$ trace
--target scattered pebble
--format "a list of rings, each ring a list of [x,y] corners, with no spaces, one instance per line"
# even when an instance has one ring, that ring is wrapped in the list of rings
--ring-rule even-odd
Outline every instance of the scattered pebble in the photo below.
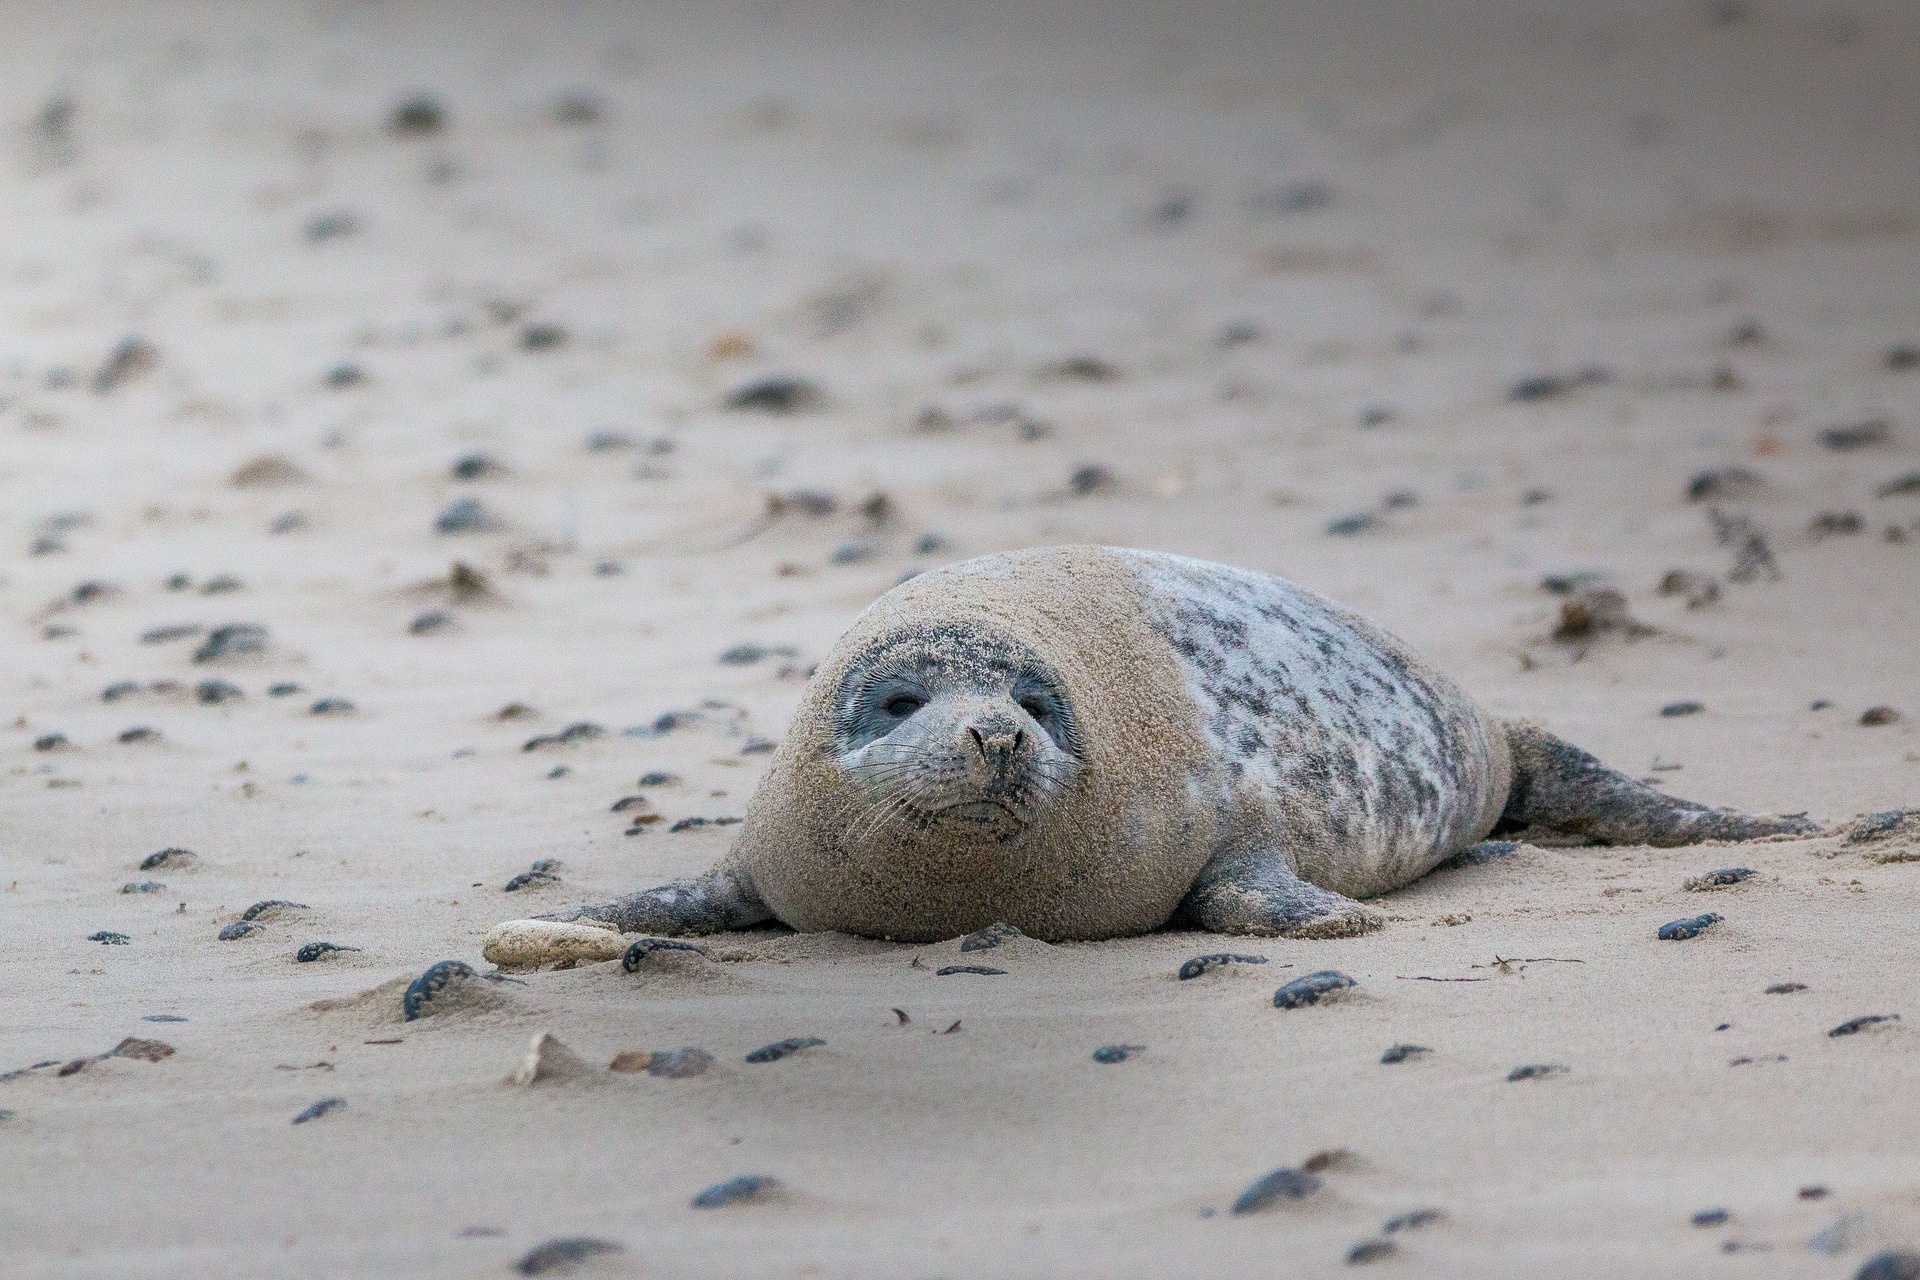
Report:
[[[329,367],[322,376],[322,385],[331,390],[342,390],[366,384],[368,376],[359,365],[349,362],[341,362]]]
[[[1116,485],[1117,480],[1113,472],[1103,465],[1090,463],[1078,466],[1071,473],[1068,480],[1068,489],[1073,495],[1083,497],[1111,491]]]
[[[269,634],[265,626],[254,623],[236,623],[216,627],[193,655],[193,662],[202,664],[260,655],[267,650]]]
[[[786,415],[823,409],[828,399],[819,385],[809,380],[789,375],[774,375],[748,383],[729,394],[724,401],[725,408],[735,411],[753,411],[779,415]]]
[[[423,1016],[432,1000],[440,993],[455,983],[476,978],[476,972],[465,962],[451,960],[438,962],[428,968],[406,988],[403,996],[402,1007],[405,1020],[411,1021]]]
[[[1392,1217],[1383,1224],[1382,1229],[1383,1234],[1396,1234],[1402,1231],[1418,1229],[1443,1219],[1445,1215],[1442,1211],[1434,1209],[1419,1209]]]
[[[796,1037],[775,1042],[761,1047],[745,1055],[745,1061],[752,1064],[768,1063],[785,1058],[808,1048],[825,1045],[825,1040],[815,1037]]]
[[[451,614],[441,610],[430,610],[417,615],[409,622],[408,629],[409,633],[417,636],[438,634],[451,630],[456,625]]]
[[[780,1185],[777,1179],[764,1175],[741,1175],[706,1188],[692,1199],[691,1208],[712,1209],[755,1200],[778,1190]]]
[[[1393,1256],[1398,1252],[1398,1247],[1393,1241],[1381,1239],[1361,1241],[1353,1246],[1346,1255],[1346,1264],[1351,1265],[1364,1265]]]
[[[523,1276],[536,1276],[570,1270],[580,1263],[599,1256],[624,1252],[624,1246],[610,1241],[586,1237],[563,1237],[549,1240],[536,1247],[521,1258],[514,1267]]]
[[[643,787],[653,787],[673,785],[680,781],[679,776],[667,771],[650,771],[637,779],[637,785]]]
[[[446,112],[443,103],[435,94],[422,92],[407,98],[395,105],[388,119],[386,130],[395,137],[423,137],[440,133],[446,127]]]
[[[1859,722],[1863,727],[1878,727],[1895,723],[1901,718],[1899,711],[1889,706],[1881,705],[1867,709],[1861,716]]]
[[[1705,711],[1705,705],[1699,701],[1687,700],[1667,703],[1660,708],[1660,716],[1668,718],[1676,718],[1698,714]]]
[[[604,103],[598,95],[589,90],[575,90],[563,94],[556,100],[553,110],[556,122],[564,125],[577,126],[597,124],[603,120],[605,114]]]
[[[995,923],[967,936],[961,941],[960,949],[963,953],[981,950],[994,949],[1009,941],[1026,936],[1015,927],[1004,923]]]
[[[1398,1064],[1418,1056],[1431,1053],[1431,1049],[1425,1046],[1408,1043],[1399,1043],[1391,1046],[1383,1052],[1379,1060],[1381,1064],[1388,1065]],[[1388,1230],[1394,1229],[1390,1225]]]
[[[183,1016],[167,1014],[155,1014],[142,1016],[143,1021],[158,1023],[168,1023],[185,1022],[189,1020]]]
[[[1757,873],[1752,869],[1744,867],[1716,869],[1700,876],[1688,878],[1683,884],[1683,888],[1690,891],[1703,891],[1737,884],[1754,877]]]
[[[1509,1083],[1535,1079],[1542,1079],[1567,1073],[1568,1068],[1558,1064],[1529,1064],[1516,1067],[1509,1072],[1506,1078]]]
[[[1695,474],[1688,482],[1685,492],[1687,499],[1695,502],[1724,500],[1750,497],[1764,488],[1765,483],[1761,476],[1748,468],[1736,464],[1706,469]]]
[[[1706,607],[1718,601],[1722,595],[1719,583],[1713,578],[1688,570],[1670,570],[1662,578],[1658,588],[1659,594],[1683,596],[1689,609]]]
[[[452,464],[450,471],[453,478],[468,481],[505,475],[508,469],[495,458],[483,452],[473,452],[461,456]]]
[[[300,947],[295,954],[295,961],[301,963],[311,963],[337,953],[361,951],[360,948],[331,943],[326,941],[307,943]]]
[[[1911,830],[1920,833],[1920,809],[1908,809],[1904,808],[1879,812],[1862,817],[1849,829],[1848,838],[1849,843],[1868,843]]]
[[[434,526],[436,533],[444,535],[499,533],[507,528],[507,523],[477,498],[461,498],[450,503],[435,519]]]
[[[1876,1254],[1865,1262],[1855,1274],[1854,1280],[1920,1280],[1920,1253],[1901,1250],[1891,1250]]]
[[[199,682],[195,687],[194,695],[197,701],[206,705],[216,705],[244,699],[244,692],[231,682],[219,679],[210,679]]]
[[[1654,634],[1656,629],[1640,623],[1630,616],[1625,595],[1614,588],[1594,588],[1576,592],[1561,603],[1558,621],[1550,637],[1560,643],[1582,644],[1610,636],[1618,636],[1631,639]]]
[[[131,940],[129,935],[112,931],[101,931],[88,935],[87,940],[107,945],[129,945]]]
[[[1126,1061],[1137,1053],[1144,1052],[1146,1046],[1139,1045],[1115,1044],[1102,1046],[1094,1050],[1091,1055],[1093,1061],[1103,1064],[1114,1064]]]
[[[566,344],[570,337],[569,331],[563,326],[553,323],[533,323],[522,327],[517,343],[525,351],[536,352],[556,349]]]
[[[1082,354],[1066,357],[1043,366],[1037,371],[1040,378],[1058,381],[1080,381],[1098,383],[1117,381],[1122,375],[1118,367],[1096,356]]]
[[[1856,1034],[1878,1025],[1899,1021],[1901,1015],[1867,1015],[1851,1019],[1837,1026],[1827,1033],[1830,1038],[1842,1037]]]
[[[949,965],[936,970],[935,976],[969,975],[992,976],[1004,976],[1007,971],[991,967],[976,965]]]
[[[311,909],[305,904],[283,900],[262,900],[251,905],[243,913],[241,919],[245,921],[253,921],[262,919],[271,920],[280,918],[292,911]]]
[[[220,929],[217,935],[217,939],[223,941],[230,941],[243,939],[263,930],[263,926],[249,921],[243,921],[230,924]]]
[[[150,880],[144,880],[128,883],[122,886],[120,892],[124,894],[147,894],[165,891],[166,886],[162,882]]]
[[[315,1102],[303,1110],[292,1119],[291,1124],[298,1125],[316,1120],[347,1105],[345,1099],[338,1097],[328,1097]]]
[[[128,336],[120,341],[92,377],[91,388],[95,394],[104,395],[152,371],[159,365],[159,353],[155,347],[140,337]]]
[[[347,699],[336,697],[325,697],[315,701],[309,709],[309,714],[316,716],[336,716],[352,714],[355,710],[354,704]]]
[[[1887,498],[1920,494],[1920,471],[1913,471],[1904,474],[1880,486],[1876,491],[1877,498]]]
[[[283,455],[271,454],[256,457],[242,464],[229,476],[229,484],[239,488],[263,488],[302,484],[310,478],[305,470]]]
[[[1816,541],[1829,537],[1858,535],[1865,527],[1865,521],[1858,512],[1822,512],[1810,521],[1807,532]]]
[[[1694,917],[1672,921],[1659,927],[1657,934],[1658,940],[1685,940],[1693,938],[1704,932],[1713,925],[1722,921],[1723,917],[1714,913],[1706,913]]]
[[[177,1052],[170,1044],[158,1040],[133,1037],[126,1037],[103,1057],[117,1057],[157,1063]]]
[[[1569,373],[1534,375],[1517,380],[1508,390],[1508,399],[1517,402],[1532,402],[1563,397],[1580,388],[1605,384],[1611,381],[1612,375],[1606,368],[1596,365],[1590,365]]]
[[[117,737],[117,741],[122,744],[131,745],[155,742],[160,740],[162,736],[158,730],[144,726],[135,726],[121,732]]]
[[[1380,527],[1381,521],[1370,513],[1358,513],[1329,521],[1325,528],[1327,534],[1335,536],[1354,536]]]
[[[526,752],[538,751],[556,747],[572,746],[584,742],[596,740],[605,736],[607,732],[604,727],[592,722],[575,722],[555,734],[537,736],[526,741],[521,748]]]
[[[1771,985],[1764,989],[1764,994],[1789,994],[1804,991],[1808,989],[1806,984],[1798,982],[1784,982]]]
[[[1697,1228],[1707,1228],[1720,1226],[1726,1224],[1732,1215],[1722,1207],[1695,1212],[1690,1218],[1690,1224]]]
[[[1177,979],[1183,981],[1195,979],[1215,969],[1236,963],[1247,964],[1265,964],[1269,962],[1266,956],[1238,953],[1209,953],[1184,961],[1176,972]]]
[[[58,733],[51,733],[37,737],[32,744],[34,750],[41,752],[52,752],[72,749],[72,744],[64,734]]]
[[[182,848],[166,848],[145,857],[138,865],[139,870],[156,870],[164,867],[177,870],[191,867],[197,864],[200,859],[192,852]]]
[[[1339,971],[1323,970],[1294,979],[1277,989],[1272,1000],[1276,1008],[1293,1009],[1319,1004],[1324,1000],[1341,998],[1342,993],[1357,987],[1355,980]]]
[[[1885,444],[1891,439],[1891,423],[1884,419],[1875,419],[1853,424],[1841,425],[1825,428],[1818,432],[1817,439],[1823,447],[1836,451],[1848,451]]]
[[[278,698],[298,695],[304,691],[302,686],[296,683],[288,682],[278,682],[269,686],[267,692],[270,697]]]
[[[549,870],[536,868],[514,875],[504,884],[503,891],[510,893],[517,892],[527,889],[560,883],[560,877]]]
[[[1282,1200],[1300,1201],[1306,1198],[1321,1188],[1322,1181],[1318,1176],[1298,1169],[1282,1167],[1274,1170],[1255,1181],[1237,1198],[1230,1210],[1231,1214],[1242,1215],[1258,1211]]]

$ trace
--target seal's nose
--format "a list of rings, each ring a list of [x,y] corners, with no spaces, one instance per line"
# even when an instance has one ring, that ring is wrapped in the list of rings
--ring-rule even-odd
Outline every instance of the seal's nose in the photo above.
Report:
[[[1026,740],[1025,731],[1008,721],[995,717],[978,720],[967,726],[966,734],[980,760],[997,778],[1004,779],[1012,774],[1018,755]]]

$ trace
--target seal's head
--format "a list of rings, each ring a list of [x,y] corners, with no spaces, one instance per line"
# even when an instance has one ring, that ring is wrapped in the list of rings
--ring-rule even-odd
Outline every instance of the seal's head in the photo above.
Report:
[[[1064,679],[1026,646],[1004,636],[950,626],[897,628],[876,638],[846,670],[835,697],[834,758],[860,796],[860,804],[846,835],[850,844],[902,828],[988,842],[1008,842],[1031,828],[1070,787],[1083,765],[1079,723]]]

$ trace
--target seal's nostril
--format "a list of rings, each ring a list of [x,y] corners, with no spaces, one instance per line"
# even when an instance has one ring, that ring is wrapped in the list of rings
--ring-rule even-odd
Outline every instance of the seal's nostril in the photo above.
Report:
[[[969,726],[967,732],[975,748],[984,760],[987,754],[986,744],[983,736],[977,727]]]
[[[1014,733],[1012,739],[1012,750],[1016,752],[1023,746],[1026,736],[1023,729],[1017,729]]]

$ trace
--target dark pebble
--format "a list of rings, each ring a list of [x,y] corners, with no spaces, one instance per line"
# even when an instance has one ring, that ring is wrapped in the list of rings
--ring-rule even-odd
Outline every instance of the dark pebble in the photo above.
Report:
[[[1721,887],[1735,885],[1753,877],[1757,874],[1753,869],[1742,867],[1733,867],[1713,870],[1697,878],[1693,883],[1703,887]]]
[[[127,934],[111,931],[101,931],[88,935],[87,940],[108,945],[129,945],[131,940]]]
[[[72,746],[69,740],[64,734],[52,733],[35,738],[32,745],[34,750],[42,752],[49,752],[68,749]]]
[[[297,1125],[316,1120],[347,1105],[345,1099],[337,1097],[328,1097],[315,1102],[303,1110],[292,1119],[291,1123]]]
[[[244,693],[239,687],[227,681],[218,679],[210,679],[199,682],[195,687],[195,697],[198,702],[207,705],[218,705],[226,702],[244,699]]]
[[[202,595],[226,594],[244,590],[244,582],[233,575],[223,574],[214,577],[202,586]]]
[[[794,376],[776,375],[750,382],[729,394],[724,401],[725,408],[735,411],[753,411],[783,415],[821,409],[826,403],[825,393],[816,383]]]
[[[1353,536],[1379,527],[1381,522],[1374,516],[1368,513],[1359,513],[1331,520],[1325,527],[1327,533],[1336,536]]]
[[[1908,371],[1920,369],[1920,345],[1912,344],[1899,344],[1888,348],[1884,361],[1887,368],[1894,371]]]
[[[963,953],[982,950],[994,949],[1011,940],[1026,936],[1022,932],[1013,926],[1003,923],[994,923],[967,936],[961,941],[960,949]]]
[[[1381,1063],[1387,1065],[1396,1064],[1433,1051],[1427,1047],[1409,1043],[1400,1043],[1391,1046],[1383,1052],[1380,1058]]]
[[[434,527],[437,534],[448,535],[495,533],[506,529],[507,523],[476,498],[462,498],[452,502],[435,518]]]
[[[75,585],[68,594],[74,604],[85,604],[112,599],[120,594],[120,588],[114,584],[102,581],[92,580]]]
[[[303,692],[303,688],[299,684],[290,682],[279,682],[269,686],[267,692],[270,697],[284,697],[293,696]]]
[[[1690,1218],[1691,1225],[1697,1228],[1707,1228],[1720,1226],[1726,1224],[1731,1218],[1730,1212],[1722,1208],[1715,1208],[1694,1213]]]
[[[554,734],[536,736],[523,744],[522,750],[528,752],[563,746],[570,746],[604,737],[608,731],[602,726],[592,722],[576,722]]]
[[[157,1023],[177,1023],[189,1021],[185,1016],[167,1014],[156,1014],[152,1015],[143,1015],[142,1021]]]
[[[1066,357],[1044,366],[1039,370],[1041,377],[1057,380],[1102,383],[1118,380],[1121,376],[1120,368],[1096,356],[1083,354]]]
[[[1294,979],[1277,989],[1272,1000],[1276,1008],[1292,1009],[1314,1005],[1329,997],[1338,998],[1338,993],[1357,987],[1355,980],[1337,971],[1323,970]]]
[[[1860,534],[1865,527],[1865,521],[1858,512],[1822,512],[1811,520],[1808,526],[1808,534],[1816,539],[1837,536],[1850,536]]]
[[[1855,1274],[1854,1280],[1920,1280],[1920,1253],[1896,1250],[1879,1253],[1867,1260]]]
[[[665,786],[674,784],[680,781],[679,776],[665,771],[650,771],[637,779],[637,785],[643,787]]]
[[[136,694],[140,691],[141,687],[138,682],[129,680],[114,682],[103,689],[100,695],[101,700],[107,702],[115,702]]]
[[[1004,976],[1007,971],[991,967],[975,965],[952,965],[943,967],[937,970],[935,976],[969,975],[992,976]]]
[[[162,736],[158,730],[144,726],[136,726],[123,731],[116,737],[119,744],[132,745],[155,742],[160,740]]]
[[[144,880],[129,883],[122,886],[120,892],[124,894],[147,894],[165,891],[165,883],[151,880]]]
[[[780,1184],[776,1178],[763,1175],[741,1175],[706,1188],[692,1199],[691,1207],[701,1209],[717,1208],[753,1200],[777,1190]]]
[[[342,390],[361,385],[368,381],[367,375],[361,367],[348,361],[332,365],[322,376],[322,385],[333,390]]]
[[[1542,1079],[1563,1074],[1568,1070],[1565,1066],[1554,1064],[1529,1064],[1516,1067],[1509,1072],[1506,1078],[1509,1083],[1535,1079]]]
[[[253,904],[242,913],[242,921],[252,921],[264,916],[286,910],[306,910],[311,909],[305,904],[284,900],[263,900]]]
[[[259,655],[266,651],[269,635],[267,627],[254,623],[237,623],[216,627],[193,655],[193,662],[206,663]]]
[[[1920,471],[1911,471],[1882,485],[1876,491],[1876,497],[1883,498],[1920,494]]]
[[[778,743],[771,739],[759,738],[750,738],[740,747],[740,754],[747,755],[769,754],[777,749]]]
[[[1749,469],[1736,464],[1699,471],[1688,482],[1685,492],[1689,501],[1723,500],[1750,496],[1764,485],[1761,476]]]
[[[1807,984],[1796,982],[1784,982],[1770,985],[1764,989],[1764,994],[1789,994],[1807,990]]]
[[[565,327],[552,323],[533,323],[521,328],[518,341],[522,349],[531,352],[545,351],[559,348],[568,342],[570,335]]]
[[[508,469],[496,459],[485,453],[476,452],[464,455],[455,461],[451,468],[451,474],[456,480],[473,480],[504,475]]]
[[[1268,957],[1238,953],[1208,953],[1188,960],[1181,964],[1176,975],[1178,980],[1185,981],[1197,978],[1217,968],[1236,963],[1249,964],[1268,964]]]
[[[1899,1014],[1892,1015],[1867,1015],[1851,1019],[1837,1026],[1828,1032],[1829,1037],[1841,1037],[1856,1034],[1877,1025],[1901,1020]]]
[[[717,660],[723,665],[742,666],[758,663],[768,656],[769,650],[762,646],[754,644],[740,644],[723,651]]]
[[[1396,420],[1396,415],[1393,410],[1384,406],[1368,406],[1361,409],[1358,415],[1358,422],[1361,427],[1370,429],[1388,425]]]
[[[1144,1052],[1146,1046],[1138,1045],[1115,1044],[1102,1046],[1093,1051],[1091,1055],[1093,1061],[1103,1064],[1112,1064],[1124,1062],[1137,1053]]]
[[[621,961],[623,969],[629,973],[635,973],[652,953],[659,951],[687,952],[704,957],[708,954],[705,949],[695,944],[677,939],[655,938],[643,938],[630,945],[623,955]]]
[[[351,714],[355,711],[354,703],[346,699],[337,697],[327,697],[314,701],[309,710],[309,714],[317,716],[335,716]]]
[[[90,387],[95,394],[107,394],[123,384],[130,382],[153,370],[159,363],[159,352],[152,344],[136,336],[128,336],[118,343],[93,376]]]
[[[587,1237],[564,1237],[546,1241],[523,1256],[515,1265],[516,1272],[526,1276],[536,1276],[570,1270],[578,1264],[595,1257],[624,1252],[624,1246],[613,1242]]]
[[[825,1045],[825,1040],[814,1037],[798,1037],[778,1041],[761,1047],[745,1055],[745,1061],[754,1064],[773,1062],[792,1055],[807,1048]]]
[[[437,634],[451,630],[454,625],[454,618],[446,611],[434,610],[421,613],[411,620],[408,627],[409,633],[416,636]]]
[[[239,940],[262,931],[264,926],[250,921],[242,921],[230,924],[220,929],[217,935],[217,939],[223,941]]]
[[[146,856],[139,864],[138,870],[152,870],[163,868],[181,869],[195,865],[198,860],[197,855],[183,848],[167,848]]]
[[[1870,842],[1898,832],[1910,823],[1920,824],[1920,809],[1895,809],[1867,815],[1858,820],[1848,832],[1849,842],[1856,843]]]
[[[1705,711],[1704,703],[1689,700],[1671,702],[1662,706],[1659,715],[1669,718],[1683,717],[1698,714]]]
[[[653,1053],[646,1069],[648,1074],[656,1077],[673,1079],[690,1078],[704,1074],[713,1065],[714,1057],[703,1049],[696,1047],[684,1047]]]
[[[1657,934],[1658,940],[1685,940],[1693,938],[1704,932],[1713,925],[1722,921],[1723,917],[1714,913],[1705,913],[1694,917],[1672,921],[1659,927]]]
[[[1380,1239],[1363,1241],[1353,1246],[1346,1255],[1346,1264],[1351,1265],[1364,1265],[1393,1256],[1398,1252],[1398,1246],[1392,1241]]]
[[[1238,1197],[1231,1208],[1231,1214],[1240,1215],[1255,1212],[1281,1200],[1303,1200],[1320,1188],[1323,1182],[1318,1176],[1301,1170],[1283,1167],[1270,1172],[1254,1182]]]
[[[1419,1209],[1392,1217],[1383,1224],[1382,1230],[1383,1234],[1394,1234],[1407,1230],[1417,1229],[1443,1219],[1445,1215],[1442,1211],[1434,1209]]]
[[[531,870],[514,875],[504,884],[503,891],[510,893],[536,887],[559,883],[559,877],[550,872]]]
[[[420,1018],[437,994],[457,982],[474,978],[478,976],[470,966],[460,960],[436,962],[411,983],[404,992],[402,1006],[405,1020],[411,1021]]]
[[[1410,489],[1403,488],[1390,491],[1382,498],[1382,507],[1389,510],[1399,510],[1410,509],[1418,504],[1418,496],[1416,492]]]
[[[1577,389],[1592,385],[1603,385],[1611,380],[1611,373],[1601,366],[1591,365],[1569,373],[1535,375],[1522,378],[1511,385],[1507,397],[1514,402],[1535,402],[1564,396]]]
[[[1891,423],[1883,419],[1875,419],[1853,424],[1830,427],[1819,431],[1817,437],[1821,445],[1834,451],[1848,451],[1883,444],[1891,439]]]
[[[1900,713],[1894,708],[1882,705],[1870,708],[1861,715],[1859,723],[1863,726],[1870,727],[1884,726],[1897,722],[1900,718]]]
[[[446,125],[446,110],[440,99],[431,93],[420,93],[402,100],[393,108],[387,123],[388,133],[398,137],[421,137],[440,133]]]
[[[554,103],[554,116],[557,123],[576,126],[596,124],[601,122],[605,113],[603,103],[599,96],[589,91],[581,90],[565,93]]]
[[[360,948],[345,946],[324,941],[307,943],[300,947],[295,954],[295,962],[306,963],[317,961],[331,954],[361,950]]]
[[[1068,488],[1075,496],[1089,496],[1112,489],[1116,483],[1114,473],[1107,467],[1097,464],[1084,464],[1074,469],[1068,478]]]

